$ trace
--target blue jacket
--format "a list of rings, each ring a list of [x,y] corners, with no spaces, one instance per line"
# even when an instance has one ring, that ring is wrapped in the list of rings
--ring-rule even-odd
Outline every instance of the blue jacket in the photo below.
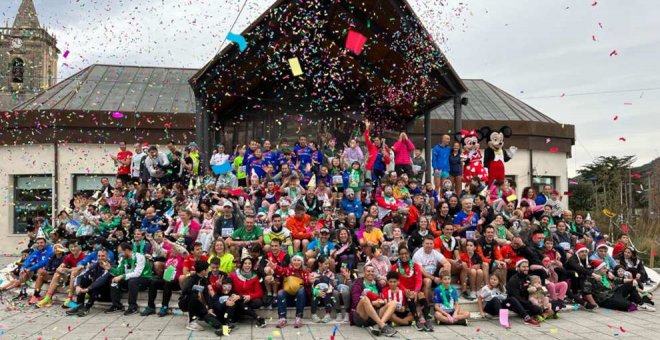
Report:
[[[147,233],[152,234],[156,232],[157,231],[161,230],[161,226],[157,223],[161,220],[161,217],[157,215],[151,220],[150,220],[146,217],[142,219],[141,229]]]
[[[20,269],[26,269],[35,272],[39,269],[46,266],[53,253],[52,245],[47,245],[42,252],[38,249],[36,249],[28,256],[23,265]]]
[[[341,207],[346,213],[347,214],[354,213],[357,219],[359,220],[362,216],[364,212],[363,206],[361,201],[359,199],[355,198],[351,201],[352,200],[348,200],[344,195],[344,198],[342,198]]]
[[[594,252],[590,257],[590,259],[591,261],[596,260],[602,260],[606,263],[608,270],[613,270],[616,266],[617,265],[615,260],[614,260],[612,256],[606,255],[605,259],[601,259],[598,255],[597,252]]]
[[[450,169],[449,164],[449,157],[451,150],[451,146],[448,145],[444,147],[438,144],[432,148],[432,166],[434,170],[437,170],[449,172]]]
[[[547,199],[545,195],[541,193],[542,194],[538,194],[535,200],[536,205],[539,206],[544,206],[547,201]]]
[[[294,147],[293,151],[296,155],[296,159],[300,162],[300,168],[304,168],[304,166],[312,161],[312,153],[313,153],[312,149],[307,146],[304,148],[298,145]]]

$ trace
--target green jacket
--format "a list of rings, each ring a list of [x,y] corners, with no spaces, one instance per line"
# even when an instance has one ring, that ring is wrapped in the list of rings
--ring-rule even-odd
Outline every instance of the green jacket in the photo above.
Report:
[[[121,221],[119,217],[114,217],[111,221],[107,222],[103,221],[99,223],[98,227],[96,228],[96,232],[100,234],[103,234],[112,230],[119,226]]]
[[[146,259],[143,254],[137,253],[133,253],[132,257],[128,259],[122,257],[122,258],[117,267],[111,269],[110,272],[113,276],[122,276],[124,280],[128,280],[134,278],[143,277],[151,279],[153,277],[152,268],[151,262]]]

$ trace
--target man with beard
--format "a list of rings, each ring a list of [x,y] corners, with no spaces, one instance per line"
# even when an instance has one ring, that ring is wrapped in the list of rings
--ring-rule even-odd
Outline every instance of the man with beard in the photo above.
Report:
[[[360,327],[368,327],[372,334],[376,336],[383,335],[390,337],[394,336],[398,332],[387,324],[396,309],[396,301],[385,302],[380,296],[382,289],[379,285],[376,279],[376,269],[370,265],[365,265],[364,270],[364,277],[356,280],[351,289],[351,312],[351,324]],[[378,312],[382,310],[382,314]]]
[[[536,306],[529,301],[529,296],[528,287],[530,286],[529,273],[529,263],[525,258],[516,262],[516,273],[507,281],[506,288],[508,296],[505,301],[505,305],[509,305],[510,309],[523,318],[523,323],[539,327],[539,323],[531,316],[541,315],[543,311],[541,307]]]
[[[587,278],[591,277],[596,280],[600,279],[599,275],[595,273],[590,263],[589,256],[589,251],[583,244],[577,244],[575,254],[568,259],[566,266],[568,276],[571,280],[571,289],[574,294],[582,293]],[[584,307],[589,310],[593,309],[597,306],[592,301],[584,303]]]

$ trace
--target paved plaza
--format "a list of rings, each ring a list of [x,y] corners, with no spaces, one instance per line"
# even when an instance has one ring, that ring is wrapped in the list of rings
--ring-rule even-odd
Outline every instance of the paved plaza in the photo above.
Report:
[[[192,332],[185,329],[186,317],[181,315],[172,315],[162,318],[156,316],[144,317],[137,315],[125,317],[120,313],[104,314],[102,308],[96,308],[86,317],[68,317],[58,305],[42,310],[25,307],[13,311],[5,300],[0,313],[0,339],[137,339],[143,340],[160,339],[194,339],[199,340],[217,338],[208,327],[206,331]],[[468,327],[460,326],[436,326],[434,333],[419,332],[410,327],[397,327],[399,339],[529,339],[538,340],[547,339],[616,338],[625,337],[647,339],[657,339],[660,332],[660,313],[639,312],[625,313],[600,309],[594,312],[579,311],[563,313],[559,320],[550,320],[537,327],[523,325],[518,318],[512,318],[512,330],[506,330],[499,326],[495,320],[480,320],[472,322]],[[282,330],[275,328],[275,320],[268,320],[268,328],[260,329],[248,323],[241,324],[226,338],[241,339],[330,339],[335,324],[316,325],[308,323],[298,330],[290,326]],[[362,339],[373,338],[367,330],[339,323],[335,339]]]

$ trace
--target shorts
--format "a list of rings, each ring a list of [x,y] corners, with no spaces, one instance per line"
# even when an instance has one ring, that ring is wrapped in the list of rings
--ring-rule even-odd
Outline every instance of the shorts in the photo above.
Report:
[[[369,318],[365,319],[367,320],[362,319],[358,312],[354,311],[352,314],[353,325],[357,326],[358,327],[369,327],[375,325],[376,323],[375,321]]]
[[[409,311],[405,311],[401,312],[397,311],[394,313],[398,318],[403,319],[409,316],[410,314],[410,312]]]
[[[444,171],[444,170],[437,173],[434,170],[433,176],[439,178],[448,178],[450,175],[448,171]]]
[[[342,186],[343,187],[338,187],[332,186],[331,189],[333,193],[343,193],[344,191],[344,187]]]

